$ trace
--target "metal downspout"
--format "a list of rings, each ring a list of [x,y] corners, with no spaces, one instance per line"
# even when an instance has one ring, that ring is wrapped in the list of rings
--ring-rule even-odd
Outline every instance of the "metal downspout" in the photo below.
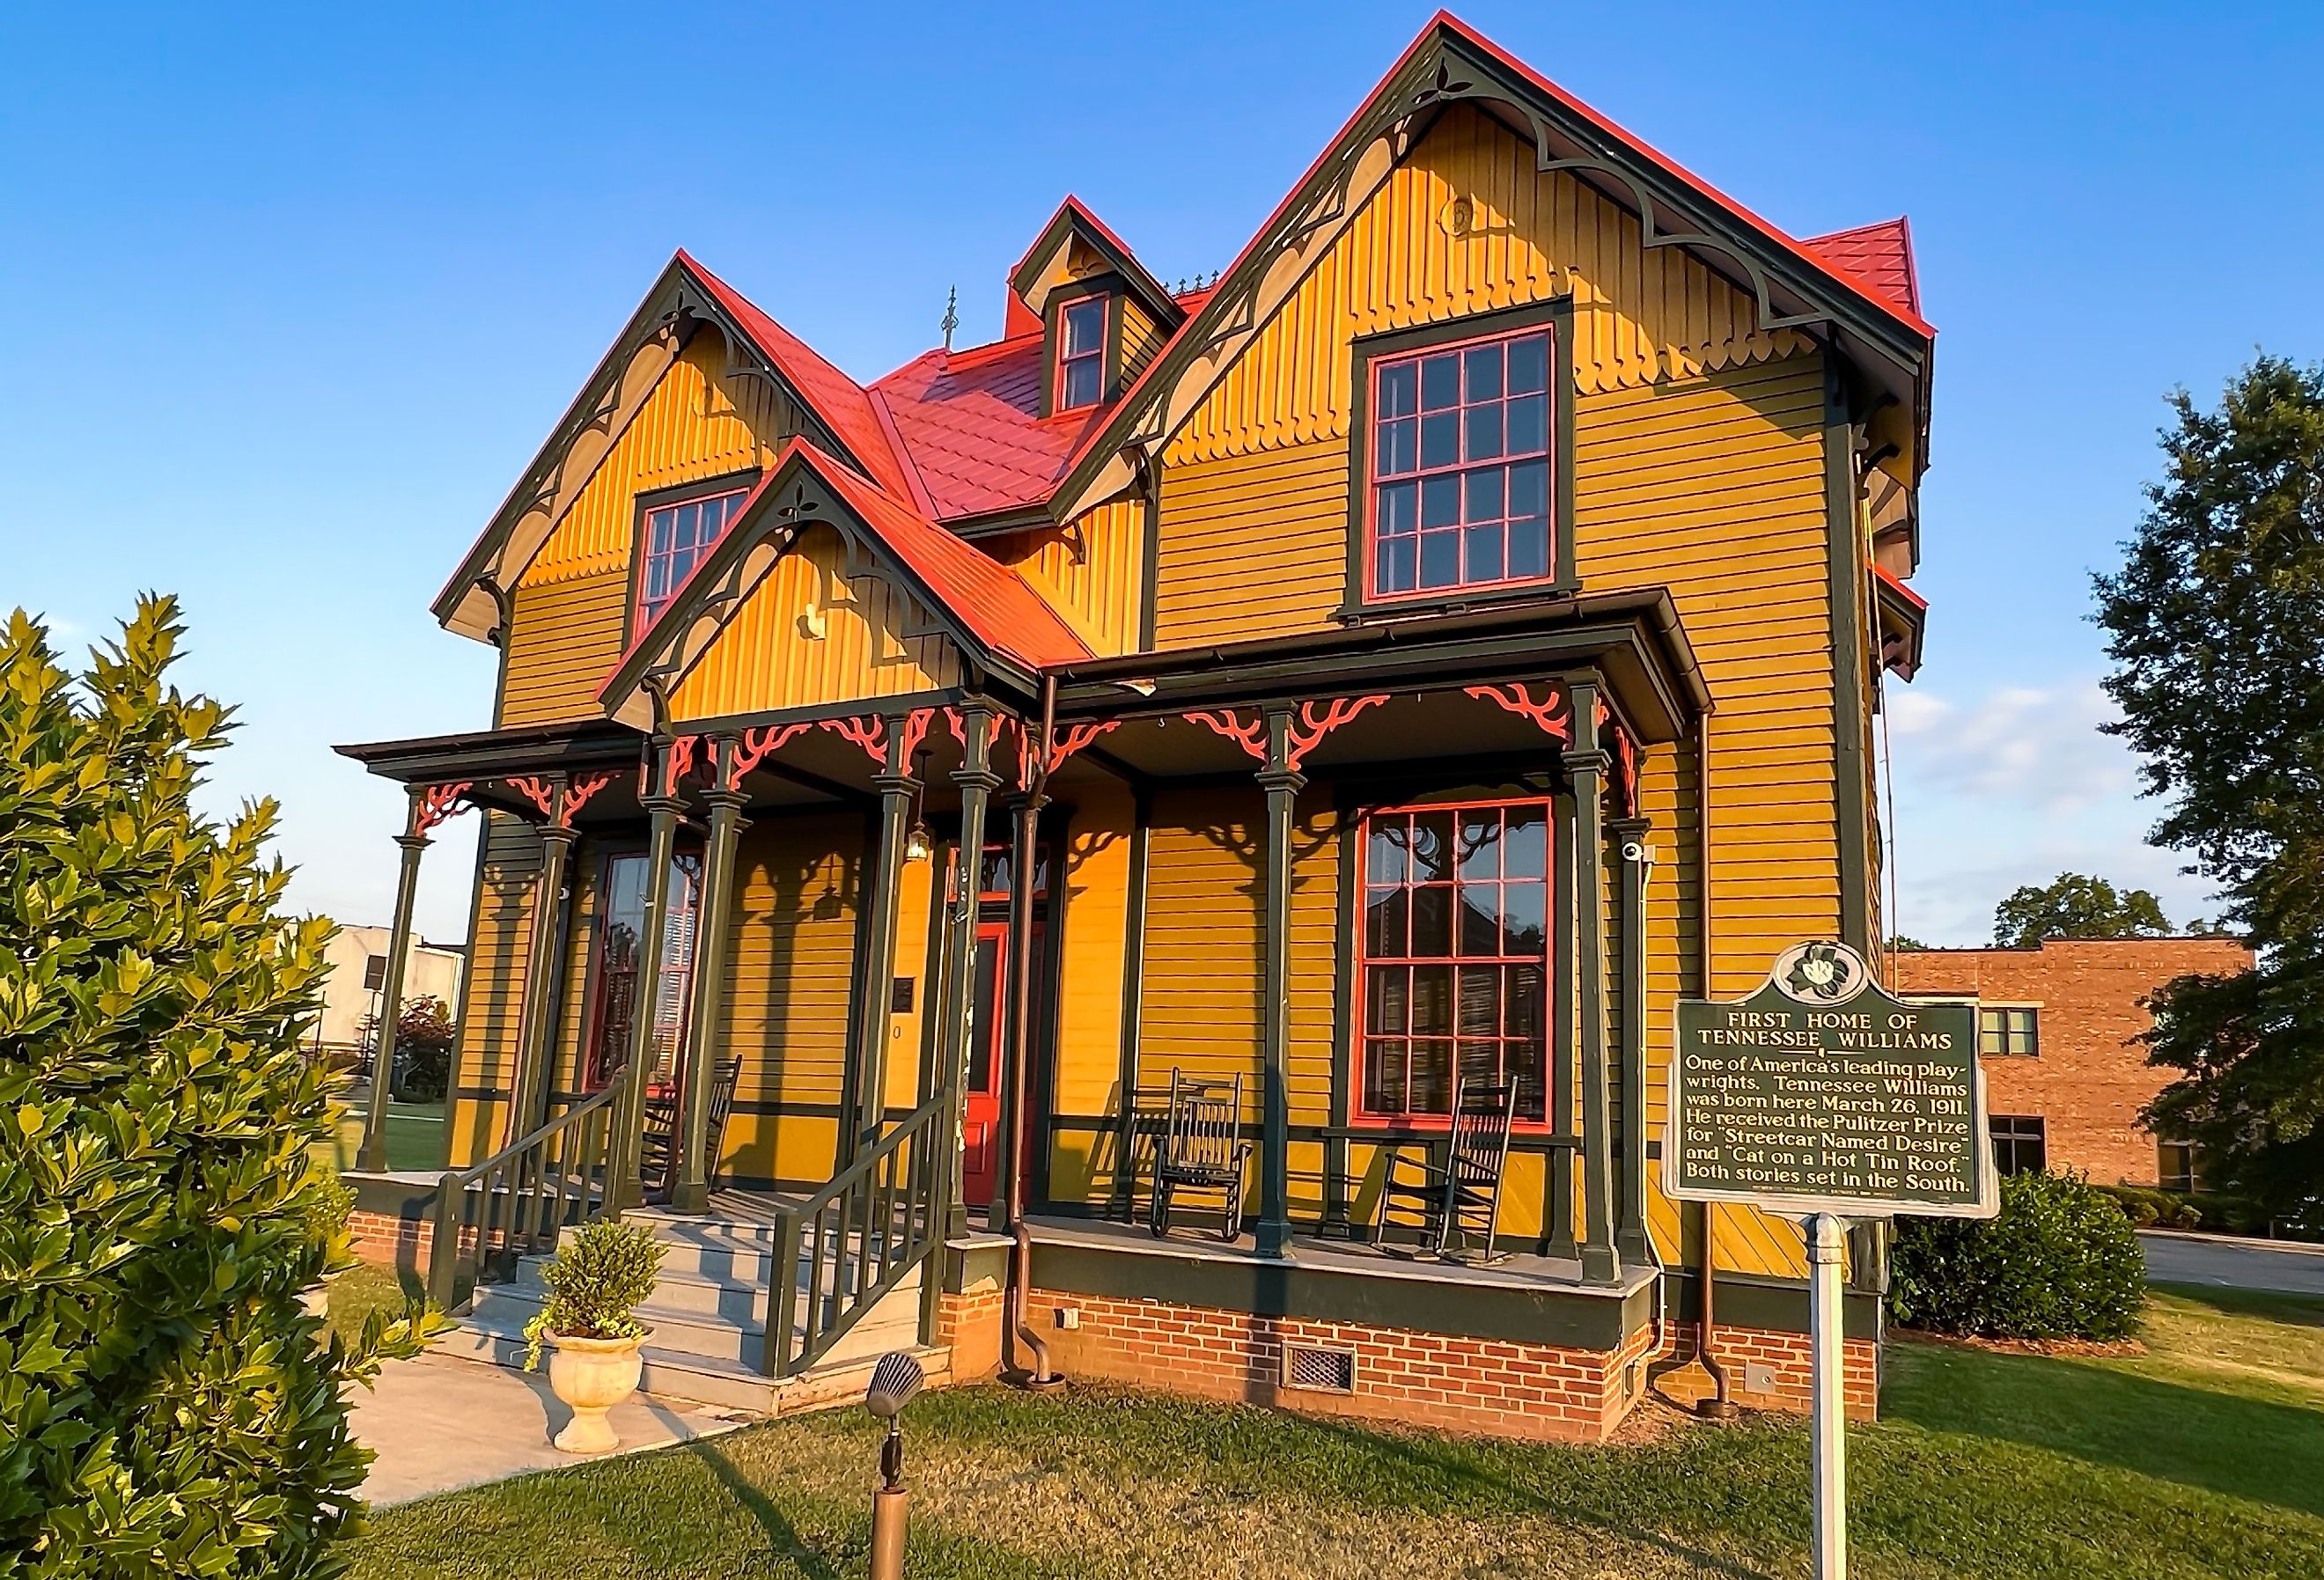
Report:
[[[1054,736],[1056,679],[1051,673],[1043,677],[1038,736],[1022,746],[1029,758],[1025,797],[1019,808],[1012,873],[1010,1003],[1011,1051],[1009,1104],[1001,1161],[1008,1185],[1004,1200],[1012,1242],[1002,1314],[1003,1339],[1010,1352],[1003,1379],[1031,1391],[1060,1388],[1065,1381],[1051,1370],[1047,1345],[1025,1320],[1033,1242],[1024,1218],[1023,1141],[1026,1132],[1031,1040],[1032,929],[1031,879],[1040,808],[1044,805]],[[1020,1343],[1031,1354],[1030,1367],[1016,1366],[1016,1349]]]

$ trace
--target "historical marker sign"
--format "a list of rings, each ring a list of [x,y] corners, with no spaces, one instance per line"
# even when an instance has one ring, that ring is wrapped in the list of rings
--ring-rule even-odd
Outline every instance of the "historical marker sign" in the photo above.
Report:
[[[1797,945],[1779,956],[1766,984],[1740,1003],[1680,1001],[1670,1076],[1669,1119],[1663,1147],[1665,1193],[1673,1199],[1747,1203],[1781,1213],[1991,1216],[1999,1206],[1987,1132],[1973,1004],[1909,1002],[1882,991],[1861,956],[1841,943],[1814,942]]]

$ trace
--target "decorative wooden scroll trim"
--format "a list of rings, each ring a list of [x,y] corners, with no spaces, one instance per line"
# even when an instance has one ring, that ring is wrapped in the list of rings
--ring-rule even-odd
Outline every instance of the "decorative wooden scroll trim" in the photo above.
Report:
[[[901,762],[908,771],[931,728],[937,710],[928,707],[911,709],[905,716],[903,722]]]
[[[1638,753],[1637,743],[1618,716],[1613,714],[1602,698],[1598,698],[1594,710],[1595,721],[1601,732],[1610,721],[1613,738],[1612,762],[1614,771],[1609,777],[1609,790],[1614,798],[1618,816],[1635,817],[1637,802]]]
[[[1100,736],[1116,728],[1120,721],[1110,720],[1100,722],[1081,722],[1067,725],[1054,737],[1047,764],[1048,771],[1053,772],[1073,755],[1089,745]]]
[[[1235,709],[1190,712],[1181,716],[1189,722],[1201,724],[1221,736],[1239,745],[1256,761],[1264,765],[1268,757],[1268,726],[1264,716],[1258,716],[1246,724]]]
[[[573,819],[589,800],[613,782],[618,775],[611,770],[593,774],[583,774],[571,781],[567,785],[558,822],[561,827],[570,827]]]
[[[472,809],[474,804],[461,799],[472,788],[474,781],[457,781],[426,787],[412,806],[410,832],[412,837],[424,837],[434,827],[454,817]]]
[[[1365,708],[1383,705],[1389,699],[1384,695],[1336,698],[1320,706],[1314,701],[1301,702],[1288,730],[1286,765],[1293,772],[1300,771],[1305,755],[1333,731],[1357,717]]]
[[[833,731],[866,752],[876,767],[885,767],[886,725],[883,718],[875,715],[862,718],[850,717],[820,721],[821,727]]]
[[[1473,685],[1465,688],[1467,696],[1493,702],[1510,713],[1529,719],[1545,732],[1572,745],[1573,735],[1569,700],[1563,688],[1554,686],[1544,686],[1545,695],[1536,698],[1529,683]]]
[[[813,727],[807,721],[792,724],[745,729],[738,740],[725,789],[730,791],[738,790],[742,777],[753,770],[770,753]]]
[[[949,729],[957,743],[965,748],[967,742],[965,725],[960,710],[948,707],[941,710]],[[988,745],[997,743],[1007,722],[1003,716],[994,713],[988,719]]]
[[[558,786],[555,781],[536,777],[510,775],[505,781],[521,794],[538,808],[544,819],[558,821]]]

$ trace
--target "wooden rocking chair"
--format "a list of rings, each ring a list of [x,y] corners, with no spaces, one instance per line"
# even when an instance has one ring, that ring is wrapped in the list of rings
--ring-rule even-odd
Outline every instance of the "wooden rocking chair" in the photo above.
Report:
[[[1178,1191],[1190,1189],[1219,1192],[1223,1220],[1219,1238],[1231,1243],[1240,1233],[1244,1170],[1252,1145],[1240,1139],[1241,1077],[1238,1074],[1231,1083],[1186,1081],[1173,1068],[1167,1112],[1157,1148],[1149,1228],[1156,1239],[1167,1236],[1174,1197]]]
[[[1449,1261],[1469,1260],[1471,1242],[1481,1246],[1485,1263],[1503,1260],[1492,1244],[1515,1107],[1516,1087],[1508,1083],[1465,1085],[1456,1072],[1450,1132],[1439,1164],[1434,1143],[1429,1143],[1418,1160],[1406,1157],[1404,1143],[1390,1149],[1382,1187],[1377,1234],[1382,1249],[1405,1255],[1387,1240],[1392,1213],[1418,1216],[1418,1254],[1440,1256]]]
[[[675,1190],[677,1160],[676,1131],[678,1105],[677,1094],[663,1095],[649,1095],[645,1101],[641,1155],[641,1175],[648,1199],[666,1202]],[[722,1061],[716,1069],[710,1096],[706,1150],[706,1169],[714,1178],[723,1150],[723,1135],[733,1104],[739,1077],[740,1058]]]

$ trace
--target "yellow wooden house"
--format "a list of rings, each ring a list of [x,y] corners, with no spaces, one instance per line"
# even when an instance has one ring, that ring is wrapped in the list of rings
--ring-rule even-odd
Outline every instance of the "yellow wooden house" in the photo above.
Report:
[[[601,1213],[639,1212],[679,1243],[746,1251],[676,1270],[648,1386],[722,1399],[819,1374],[870,1325],[970,1374],[1104,1375],[1324,1409],[1529,1435],[1600,1436],[1655,1379],[1779,1404],[1806,1386],[1798,1232],[1746,1209],[1679,1208],[1654,1183],[1674,1000],[1741,994],[1799,938],[1879,938],[1871,735],[1884,677],[1918,663],[1922,605],[1912,591],[1932,353],[1903,220],[1803,241],[1763,220],[1448,16],[1436,18],[1388,71],[1233,263],[1208,282],[1167,286],[1084,205],[1067,199],[1008,276],[1006,334],[858,383],[683,251],[664,270],[436,602],[441,624],[501,654],[492,729],[342,749],[410,790],[399,923],[431,828],[465,811],[485,819],[451,1107],[452,1176],[364,1187],[406,1219],[447,1290]],[[1487,1242],[1416,1255],[1383,1183],[1443,1165],[1460,1104],[1499,1104],[1508,1136]],[[1234,1187],[1150,1229],[1176,1089],[1231,1099]],[[1858,1408],[1873,1400],[1881,1256],[1856,1245],[1849,1381]],[[779,1292],[691,1347],[688,1320],[756,1278]]]

